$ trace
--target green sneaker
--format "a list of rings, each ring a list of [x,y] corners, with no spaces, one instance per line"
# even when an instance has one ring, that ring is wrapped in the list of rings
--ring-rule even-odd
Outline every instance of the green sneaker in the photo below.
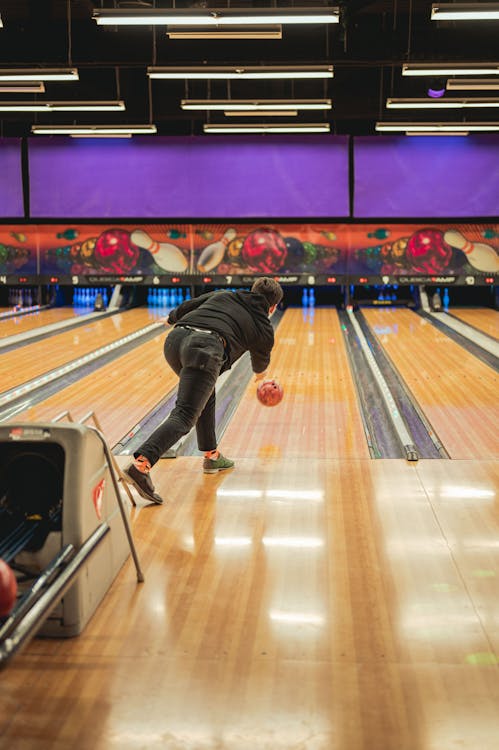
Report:
[[[217,459],[211,459],[205,458],[203,462],[203,469],[204,473],[209,474],[213,474],[224,470],[229,469],[234,467],[234,461],[225,458],[221,453]]]

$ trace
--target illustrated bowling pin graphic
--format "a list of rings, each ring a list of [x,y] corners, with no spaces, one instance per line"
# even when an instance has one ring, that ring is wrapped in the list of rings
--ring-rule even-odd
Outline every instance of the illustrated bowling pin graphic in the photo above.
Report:
[[[188,260],[177,246],[170,243],[154,241],[144,230],[136,230],[131,233],[130,238],[131,242],[141,248],[146,250],[151,253],[156,264],[163,269],[168,271],[180,273],[186,270],[188,265]]]
[[[216,267],[221,262],[224,257],[227,246],[236,236],[238,234],[234,228],[228,228],[220,240],[210,244],[204,248],[199,258],[197,266],[199,271],[203,273],[207,272]]]
[[[444,233],[444,241],[450,245],[463,251],[467,257],[469,263],[478,270],[489,273],[499,273],[499,255],[493,247],[484,243],[474,243],[468,240],[457,230],[449,230]]]

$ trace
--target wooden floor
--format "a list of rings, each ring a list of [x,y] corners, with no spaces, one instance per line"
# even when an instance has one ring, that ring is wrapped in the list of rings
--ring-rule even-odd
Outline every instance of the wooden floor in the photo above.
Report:
[[[3,319],[0,319],[0,339],[21,334],[28,331],[32,331],[43,326],[51,325],[77,317],[78,313],[72,308],[54,308],[46,309]],[[82,309],[79,314],[84,314]]]
[[[482,332],[498,340],[499,340],[499,316],[497,311],[490,308],[453,308],[451,314]]]
[[[372,310],[365,315],[407,383],[444,433],[447,415],[453,426],[444,436],[450,454],[455,448],[454,430],[473,430],[473,437],[453,460],[370,460],[337,312],[319,307],[312,318],[296,309],[287,310],[277,331],[272,370],[285,386],[285,400],[270,410],[257,404],[251,381],[220,444],[236,462],[235,470],[216,476],[203,475],[199,456],[160,461],[152,472],[157,489],[167,500],[163,506],[138,505],[132,514],[132,527],[146,581],[138,585],[131,560],[126,563],[83,634],[67,640],[34,639],[0,676],[0,749],[19,750],[155,750],[496,750],[499,744],[499,467],[486,412],[498,404],[493,370],[473,358],[447,339],[408,310]],[[22,418],[48,419],[64,405],[81,415],[91,407],[100,413],[111,444],[175,382],[162,362],[163,333],[149,343],[61,393],[56,401],[35,407]],[[477,373],[486,396],[455,394],[458,382]],[[486,453],[480,456],[472,444],[476,438]],[[453,370],[439,371],[442,357]],[[482,414],[485,437],[479,434]]]
[[[416,399],[451,458],[488,458],[499,459],[498,427],[499,423],[499,377],[496,371],[476,358],[426,320],[410,309],[387,309],[367,308],[362,312],[411,392]]]

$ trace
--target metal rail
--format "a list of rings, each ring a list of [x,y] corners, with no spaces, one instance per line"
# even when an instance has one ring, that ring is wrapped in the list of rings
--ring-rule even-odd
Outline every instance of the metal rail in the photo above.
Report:
[[[392,422],[395,431],[403,447],[407,461],[419,461],[419,456],[414,441],[407,428],[389,388],[374,357],[368,342],[358,322],[355,317],[353,310],[347,309],[348,314],[352,325],[359,340],[365,358],[378,386],[389,416]]]

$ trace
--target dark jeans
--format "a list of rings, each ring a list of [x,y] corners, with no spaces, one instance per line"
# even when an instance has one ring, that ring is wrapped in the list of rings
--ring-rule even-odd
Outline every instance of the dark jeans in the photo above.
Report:
[[[177,326],[166,338],[164,346],[164,354],[168,363],[180,378],[175,406],[168,417],[134,453],[135,456],[144,455],[153,466],[165,452],[196,425],[198,448],[203,452],[213,450],[217,447],[215,428],[215,385],[224,363],[225,354],[223,344],[220,338],[214,334],[201,333]]]

